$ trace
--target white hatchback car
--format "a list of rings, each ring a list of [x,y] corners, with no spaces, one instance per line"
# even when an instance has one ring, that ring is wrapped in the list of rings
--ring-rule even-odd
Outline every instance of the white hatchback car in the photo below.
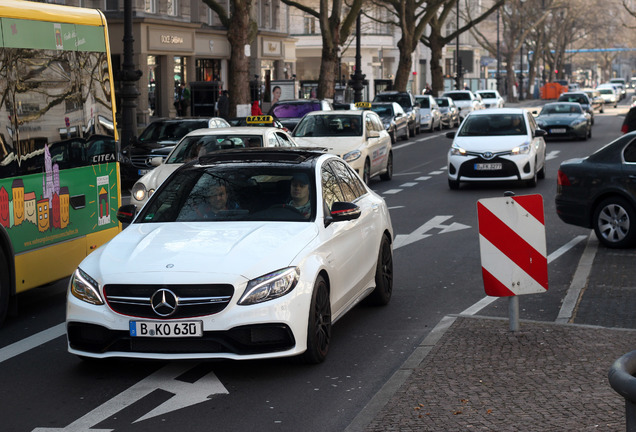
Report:
[[[482,104],[483,104],[485,108],[503,108],[505,103],[503,99],[497,90],[479,90],[474,93],[480,96],[482,100]]]
[[[368,184],[371,178],[378,175],[384,180],[391,180],[393,172],[393,159],[391,138],[378,114],[369,110],[352,110],[348,111],[315,111],[306,114],[293,131],[293,138],[299,146],[325,148],[331,153],[342,157],[363,179]]]
[[[69,353],[92,358],[122,357],[170,360],[179,359],[257,359],[302,355],[309,364],[323,361],[328,353],[333,323],[363,299],[378,306],[390,303],[393,284],[392,224],[385,200],[367,187],[343,160],[327,153],[305,149],[255,148],[215,152],[181,167],[166,180],[136,216],[134,204],[123,206],[117,212],[119,220],[131,225],[82,261],[69,282],[66,321]]]
[[[442,94],[442,97],[448,97],[452,99],[460,110],[459,115],[461,120],[465,119],[471,112],[483,109],[485,108],[481,101],[480,97],[476,96],[471,90],[454,90],[452,91],[448,91]]]
[[[537,178],[545,178],[545,167],[546,147],[544,138],[546,132],[538,127],[532,114],[527,109],[513,108],[479,110],[470,114],[463,122],[457,132],[447,132],[446,137],[454,139],[448,154],[448,181],[450,189],[458,189],[461,182],[521,180],[526,182],[528,186],[533,187],[537,185]]]
[[[296,144],[289,134],[279,128],[273,127],[233,127],[235,128],[212,129],[199,129],[188,134],[182,139],[168,155],[164,163],[161,158],[153,158],[152,163],[156,168],[141,177],[133,186],[131,196],[131,202],[139,207],[145,204],[148,199],[165,179],[184,163],[213,151],[232,148],[261,147],[295,147]]]

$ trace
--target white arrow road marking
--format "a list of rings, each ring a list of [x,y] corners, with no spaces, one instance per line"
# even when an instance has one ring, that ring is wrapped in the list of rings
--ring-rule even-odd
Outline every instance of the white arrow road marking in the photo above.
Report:
[[[396,235],[393,246],[394,250],[412,243],[416,242],[432,235],[433,234],[427,234],[428,231],[436,228],[442,230],[438,233],[441,234],[464,229],[472,228],[469,226],[454,222],[449,225],[443,225],[441,224],[453,216],[436,216],[415,230],[411,234],[403,235]]]
[[[113,429],[92,429],[92,427],[102,422],[156,390],[160,389],[175,394],[171,398],[148,413],[139,418],[136,422],[144,420],[204,402],[215,394],[225,394],[229,393],[212,371],[194,383],[188,383],[175,379],[196,366],[191,363],[170,363],[108,401],[74,422],[65,428],[36,428],[32,432],[109,432]]]
[[[546,154],[546,160],[549,160],[557,158],[557,157],[560,152],[560,150],[553,150]]]

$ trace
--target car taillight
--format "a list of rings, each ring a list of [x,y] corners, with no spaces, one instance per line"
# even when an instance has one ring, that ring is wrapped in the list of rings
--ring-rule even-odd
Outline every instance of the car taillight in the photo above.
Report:
[[[571,184],[566,174],[564,173],[560,170],[558,170],[558,173],[557,184],[563,186],[570,186]]]

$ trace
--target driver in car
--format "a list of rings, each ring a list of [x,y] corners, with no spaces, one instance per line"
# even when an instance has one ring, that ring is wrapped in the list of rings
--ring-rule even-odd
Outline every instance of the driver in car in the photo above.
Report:
[[[307,174],[302,173],[298,173],[293,175],[290,188],[290,199],[285,205],[295,208],[299,212],[300,212],[305,219],[309,218],[311,214],[311,207],[309,185],[309,178]]]

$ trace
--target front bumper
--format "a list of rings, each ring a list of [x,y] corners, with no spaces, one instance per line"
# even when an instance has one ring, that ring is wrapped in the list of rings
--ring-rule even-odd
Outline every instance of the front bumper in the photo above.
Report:
[[[448,159],[448,175],[450,180],[457,181],[498,181],[521,180],[529,180],[534,178],[535,169],[534,164],[534,158],[529,155],[517,156],[501,156],[488,160],[482,158],[477,156],[467,156],[451,155]],[[481,167],[487,166],[492,167],[492,164],[501,164],[501,167],[497,169],[478,169]]]

